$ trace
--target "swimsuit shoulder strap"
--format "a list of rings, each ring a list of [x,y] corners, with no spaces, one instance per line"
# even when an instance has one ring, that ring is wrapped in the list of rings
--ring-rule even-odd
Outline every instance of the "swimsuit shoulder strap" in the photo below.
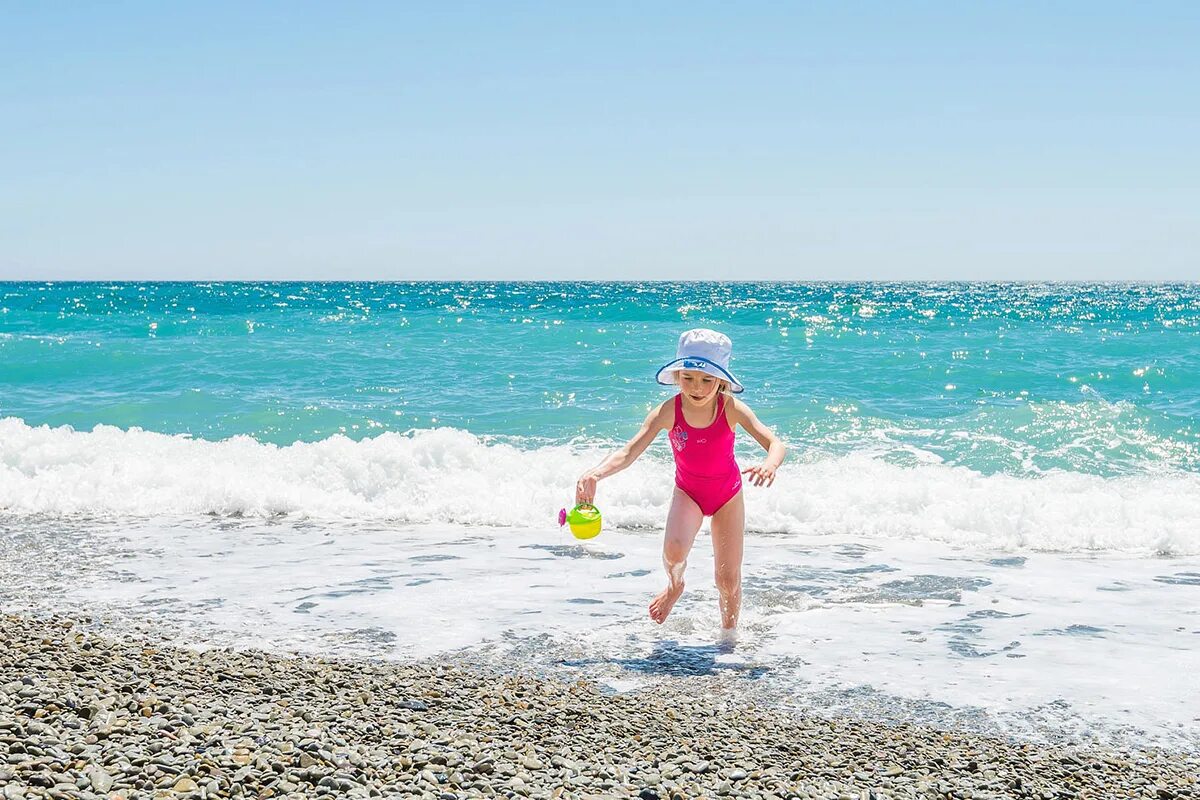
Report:
[[[681,394],[677,394],[674,399],[674,424],[679,426],[681,417],[682,398]]]

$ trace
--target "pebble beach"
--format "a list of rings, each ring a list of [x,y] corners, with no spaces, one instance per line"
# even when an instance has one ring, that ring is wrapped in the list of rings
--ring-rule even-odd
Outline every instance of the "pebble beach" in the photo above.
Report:
[[[453,661],[407,664],[278,655],[252,650],[191,650],[146,637],[109,637],[88,618],[0,616],[0,795],[7,800],[30,798],[388,797],[675,798],[726,797],[759,798],[1162,798],[1200,797],[1200,754],[1156,751],[1124,752],[1035,744],[911,726],[797,716],[723,698],[700,682],[619,694],[605,693],[585,680],[569,683],[523,674],[504,674]]]

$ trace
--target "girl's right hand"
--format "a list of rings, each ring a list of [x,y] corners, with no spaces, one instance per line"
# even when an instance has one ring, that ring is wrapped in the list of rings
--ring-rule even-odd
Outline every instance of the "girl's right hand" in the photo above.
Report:
[[[593,472],[589,471],[579,478],[576,485],[576,504],[586,503],[590,504],[594,503],[597,484],[597,478]]]

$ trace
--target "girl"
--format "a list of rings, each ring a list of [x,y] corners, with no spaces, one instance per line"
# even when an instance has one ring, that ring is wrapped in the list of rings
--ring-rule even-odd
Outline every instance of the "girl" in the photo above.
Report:
[[[649,615],[656,623],[664,623],[683,591],[686,560],[705,515],[712,518],[711,527],[722,628],[730,632],[737,626],[741,597],[741,567],[743,555],[744,509],[741,475],[747,474],[755,486],[771,485],[787,450],[773,432],[760,422],[748,406],[730,395],[744,390],[729,370],[732,344],[728,337],[710,329],[693,329],[680,335],[676,358],[658,370],[656,379],[659,384],[679,386],[679,393],[648,414],[639,432],[598,466],[584,473],[577,482],[576,503],[593,503],[598,481],[622,470],[635,461],[662,430],[668,431],[676,466],[675,487],[665,529],[663,560],[669,584],[649,605]],[[740,471],[734,457],[734,427],[739,424],[768,451],[764,463]]]

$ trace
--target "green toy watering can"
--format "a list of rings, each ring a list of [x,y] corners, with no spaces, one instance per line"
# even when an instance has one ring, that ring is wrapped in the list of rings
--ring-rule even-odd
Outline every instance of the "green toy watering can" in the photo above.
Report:
[[[600,512],[593,504],[585,503],[576,506],[568,512],[565,508],[559,511],[559,525],[568,524],[572,533],[577,539],[588,539],[593,538],[601,532],[602,524],[602,517]]]

